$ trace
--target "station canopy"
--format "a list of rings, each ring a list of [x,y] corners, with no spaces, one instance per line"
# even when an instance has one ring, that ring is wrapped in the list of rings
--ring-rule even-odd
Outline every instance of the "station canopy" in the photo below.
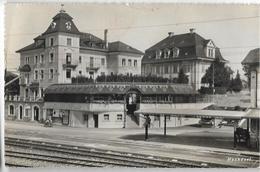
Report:
[[[195,109],[155,109],[151,108],[149,109],[141,109],[136,111],[135,114],[150,115],[167,115],[180,117],[199,118],[201,117],[206,118],[218,118],[233,119],[252,118],[258,118],[259,120],[259,109],[250,109],[246,111],[240,111],[220,110],[213,110]]]

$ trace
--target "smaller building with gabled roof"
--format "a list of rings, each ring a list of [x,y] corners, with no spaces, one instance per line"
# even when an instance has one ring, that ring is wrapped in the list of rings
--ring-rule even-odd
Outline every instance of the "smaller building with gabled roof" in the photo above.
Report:
[[[169,36],[164,39],[146,50],[144,56],[142,60],[142,75],[155,75],[167,78],[178,78],[178,73],[182,68],[189,77],[189,82],[197,91],[201,86],[201,79],[212,62],[217,58],[223,62],[227,62],[222,56],[220,50],[211,39],[206,39],[194,32],[194,29],[190,29],[190,33],[176,35],[175,36],[173,32],[169,32]]]

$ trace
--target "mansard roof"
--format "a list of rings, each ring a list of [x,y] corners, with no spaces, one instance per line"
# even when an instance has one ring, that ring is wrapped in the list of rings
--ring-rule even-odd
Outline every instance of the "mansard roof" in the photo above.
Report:
[[[142,95],[161,94],[172,94],[191,95],[196,94],[198,93],[194,90],[192,86],[187,84],[180,84],[158,83],[118,83],[111,83],[108,82],[104,83],[99,83],[77,84],[54,84],[46,88],[45,93],[46,94],[100,94],[126,94],[131,88],[136,89],[140,91]]]
[[[62,10],[54,17],[52,22],[47,29],[42,35],[44,35],[57,32],[61,32],[73,34],[80,34],[80,33],[76,26],[72,20],[73,18],[64,11]]]
[[[259,64],[260,62],[260,48],[256,48],[256,49],[251,50],[247,55],[242,62],[242,64]]]
[[[22,52],[46,47],[44,41],[46,37],[46,35],[57,32],[68,33],[78,35],[80,39],[80,48],[88,48],[105,51],[108,52],[123,52],[137,54],[142,54],[144,53],[122,42],[118,41],[109,43],[107,48],[105,45],[107,43],[102,39],[90,33],[80,32],[72,20],[73,18],[63,10],[61,10],[58,14],[54,16],[52,22],[44,33],[41,34],[34,38],[34,43],[31,44],[25,47],[20,49],[15,52]]]
[[[149,58],[149,56],[155,57],[155,54],[157,50],[169,49],[174,47],[179,49],[179,56],[173,59],[182,59],[195,58],[195,59],[200,57],[203,58],[208,58],[204,49],[205,47],[211,40],[207,40],[203,38],[203,37],[196,33],[184,33],[186,34],[181,34],[177,35],[169,36],[154,45],[146,50],[143,58],[143,62],[148,62],[153,61],[154,58]],[[220,51],[218,47],[216,47],[215,53],[215,57],[218,58],[222,61],[226,61],[222,56]]]
[[[115,41],[117,42],[112,42],[108,44],[109,53],[110,52],[122,52],[131,53],[143,55],[144,53],[139,50],[136,49],[132,47],[131,46],[124,43],[120,41]]]

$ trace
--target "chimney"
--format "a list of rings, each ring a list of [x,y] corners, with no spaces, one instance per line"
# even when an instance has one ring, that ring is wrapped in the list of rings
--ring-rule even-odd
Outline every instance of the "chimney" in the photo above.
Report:
[[[195,29],[196,28],[190,28],[189,31],[190,29],[190,33],[194,33]]]
[[[107,37],[108,30],[106,28],[104,31],[104,36],[105,48],[108,48],[108,44]]]
[[[172,37],[174,34],[174,32],[168,32],[169,37]]]

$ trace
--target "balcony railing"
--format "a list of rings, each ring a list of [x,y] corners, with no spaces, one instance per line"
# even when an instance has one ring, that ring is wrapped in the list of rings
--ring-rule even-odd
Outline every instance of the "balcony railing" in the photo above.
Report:
[[[5,95],[5,101],[21,102],[42,102],[43,100],[43,98],[41,97],[36,97],[32,96],[26,97],[19,96]]]

